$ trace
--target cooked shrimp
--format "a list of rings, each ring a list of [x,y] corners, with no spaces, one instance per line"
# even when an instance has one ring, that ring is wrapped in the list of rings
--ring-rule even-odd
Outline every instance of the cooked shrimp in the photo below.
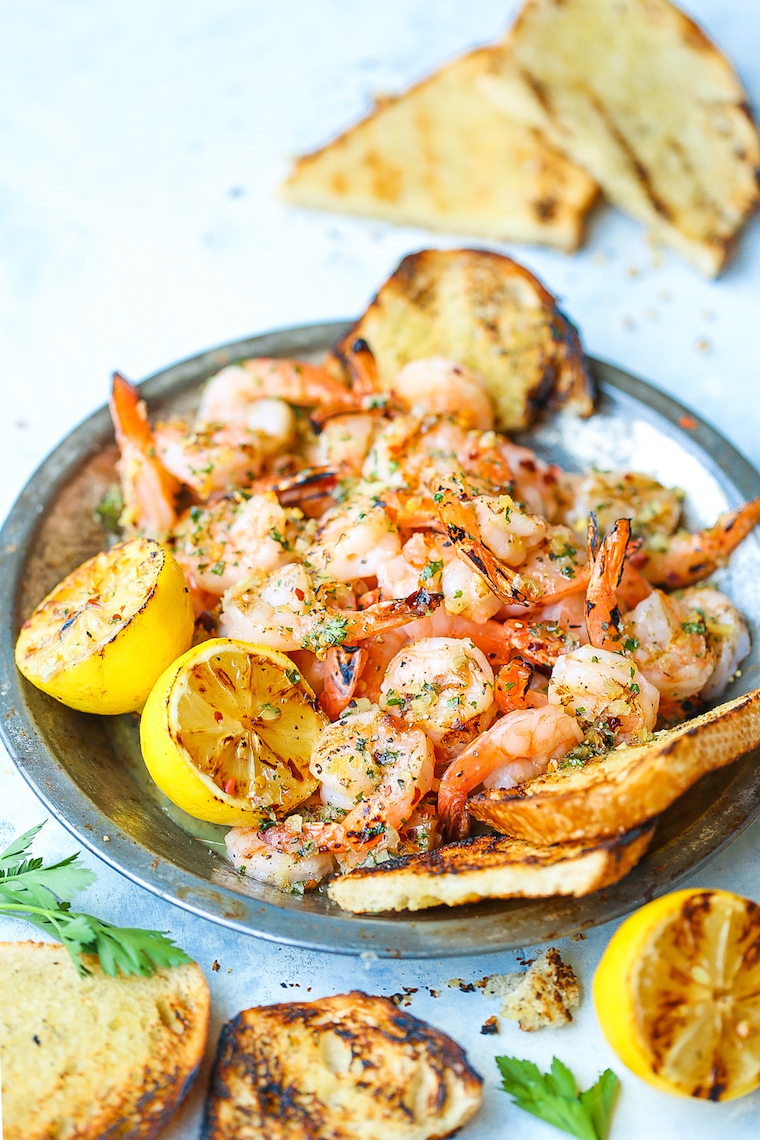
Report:
[[[308,525],[298,509],[283,508],[273,491],[246,497],[232,494],[205,507],[191,507],[182,517],[174,529],[172,539],[174,552],[190,584],[218,597],[253,571],[267,572],[295,560],[298,544]],[[303,546],[308,546],[308,539],[303,539]]]
[[[299,563],[292,563],[268,574],[253,573],[243,579],[225,593],[222,603],[221,628],[224,636],[285,651],[305,649],[324,657],[331,647],[344,644],[354,645],[360,640],[411,621],[435,608],[441,598],[423,590],[403,601],[380,602],[363,610],[347,608],[354,604],[354,596],[343,583],[323,582],[316,586],[306,568]]]
[[[447,488],[436,494],[438,514],[459,557],[482,576],[498,599],[507,604],[526,604],[539,598],[542,590],[533,579],[517,570],[525,561],[530,548],[541,542],[546,530],[545,520],[521,511],[508,494],[495,498],[480,496],[470,499]]]
[[[527,707],[529,702],[529,691],[535,673],[533,665],[519,656],[515,656],[505,665],[500,668],[495,678],[494,697],[496,705],[501,712],[510,712]]]
[[[138,390],[118,373],[113,373],[110,409],[120,454],[117,466],[120,478],[124,506],[119,522],[127,535],[141,534],[159,540],[165,539],[176,521],[176,499],[180,489],[179,481],[170,474],[157,457],[152,432],[148,422],[145,404],[140,400]]]
[[[267,842],[268,831],[259,831],[255,828],[233,827],[225,837],[227,849],[235,867],[256,880],[269,883],[281,889],[292,890],[296,884],[302,884],[306,887],[315,886],[335,869],[335,861],[332,853],[321,853],[317,844],[305,838],[300,854],[280,850],[271,842]],[[310,841],[310,849],[306,851],[306,846]]]
[[[606,532],[619,518],[631,519],[631,530],[634,535],[670,535],[677,527],[681,512],[684,495],[682,491],[665,487],[652,477],[636,472],[594,472],[576,479],[572,504],[565,514],[565,521],[579,534],[585,534],[590,514],[594,514],[602,531]]]
[[[415,590],[426,586],[442,592],[446,611],[480,623],[494,617],[501,607],[501,603],[493,593],[483,577],[459,558],[452,543],[442,535],[429,531],[424,533],[417,531],[405,542],[399,554],[380,565],[375,573],[382,597],[406,597]]]
[[[641,671],[658,689],[663,696],[677,703],[698,695],[707,701],[721,694],[750,648],[749,634],[745,619],[723,594],[714,589],[692,587],[671,597],[656,589],[628,615],[625,622],[626,644],[634,646],[632,655]]]
[[[316,407],[323,405],[353,407],[355,399],[351,392],[323,367],[295,360],[275,358],[253,358],[223,369],[209,381],[204,391],[198,411],[198,420],[203,423],[240,424],[260,430],[260,423],[249,423],[251,408],[258,400],[275,398],[295,406]],[[261,409],[253,408],[253,416],[261,416]]]
[[[589,547],[594,559],[586,593],[587,627],[589,638],[593,646],[612,651],[622,648],[621,615],[617,602],[617,589],[621,581],[631,530],[630,519],[624,518],[617,520],[602,543],[598,544],[595,515],[589,524]]]
[[[468,638],[481,650],[492,667],[506,663],[512,655],[512,646],[502,624],[494,620],[478,623],[459,616],[449,614],[442,606],[428,616],[403,626],[370,638],[364,643],[368,656],[367,662],[356,690],[357,695],[375,702],[379,701],[380,689],[389,663],[403,647],[421,638],[434,637]]]
[[[550,523],[559,522],[567,506],[575,476],[570,476],[555,464],[546,463],[528,448],[514,443],[505,437],[499,437],[499,449],[506,460],[512,472],[513,496],[516,500],[533,513],[541,515]]]
[[[494,425],[494,412],[492,402],[483,379],[463,366],[447,358],[438,356],[415,359],[403,366],[393,381],[392,391],[401,404],[410,409],[418,407],[426,413],[456,417],[468,427],[484,431],[492,430]]]
[[[678,594],[682,606],[691,613],[703,618],[708,643],[714,662],[713,672],[699,694],[706,700],[713,700],[721,695],[743,660],[749,654],[751,646],[748,624],[743,614],[718,590],[708,587],[691,587]]]
[[[707,577],[727,561],[731,553],[749,534],[760,520],[760,497],[721,515],[712,527],[693,533],[681,529],[669,537],[661,534],[651,536],[642,551],[634,557],[634,561],[649,582],[674,588],[689,586]]]
[[[503,624],[506,635],[514,650],[533,665],[552,667],[560,655],[570,652],[581,643],[581,638],[566,632],[556,621],[513,619],[506,619]]]
[[[530,548],[520,570],[535,581],[541,592],[538,604],[542,607],[563,598],[583,593],[588,585],[589,571],[586,551],[569,528],[562,525],[554,525],[547,528],[540,542]]]
[[[304,561],[310,571],[337,581],[348,582],[361,578],[374,576],[381,565],[400,552],[401,546],[398,528],[389,515],[383,502],[379,498],[358,493],[345,502],[330,509],[322,516],[312,544],[304,556]]]
[[[439,816],[445,832],[450,838],[465,838],[469,832],[469,817],[467,811],[467,796],[484,781],[487,786],[508,788],[542,773],[551,760],[561,760],[583,737],[578,721],[555,704],[540,707],[508,713],[468,746],[451,764],[441,780],[438,799]]]
[[[326,421],[318,438],[316,449],[316,461],[339,471],[356,475],[360,473],[366,458],[379,421],[376,412],[357,412],[333,416]]]
[[[156,452],[164,467],[179,480],[194,490],[199,499],[207,500],[212,494],[250,485],[260,472],[263,454],[260,434],[240,425],[202,428],[190,431],[183,423],[156,424],[153,433]]]
[[[454,481],[473,494],[480,493],[493,495],[509,491],[511,484],[511,471],[498,446],[499,437],[493,432],[468,431],[463,425],[450,418],[410,414],[392,416],[378,432],[367,456],[362,472],[365,479],[377,480],[386,488],[404,490],[412,501],[419,493],[427,504],[420,525],[430,525],[431,508],[428,501],[443,481],[447,486]],[[403,525],[415,525],[413,511],[407,507]]]
[[[601,726],[609,736],[608,744],[641,739],[655,728],[659,703],[659,692],[647,679],[631,659],[592,645],[584,645],[559,658],[554,666],[548,688],[548,703],[561,707],[579,721],[584,728]]]
[[[441,638],[422,638],[409,645],[393,658],[387,668],[381,688],[379,704],[384,711],[423,728],[443,757],[455,756],[490,724],[496,714],[494,702],[494,673],[484,654],[469,639]]]
[[[348,809],[348,814],[341,822],[347,848],[353,855],[353,862],[365,858],[369,851],[380,847],[394,849],[398,844],[398,833],[410,818],[416,806],[432,785],[434,773],[433,744],[422,730],[375,709],[344,717],[324,729],[315,746],[310,763],[311,774],[321,781],[321,798],[325,804]]]
[[[329,648],[325,657],[323,675],[323,689],[319,702],[330,719],[335,720],[349,705],[354,696],[360,678],[368,658],[367,648],[357,645],[342,645]]]
[[[659,691],[662,696],[680,701],[702,691],[713,671],[715,663],[707,641],[704,620],[688,606],[658,590],[654,590],[627,615],[623,629],[626,646],[632,650],[632,657],[643,674]]]
[[[366,340],[359,338],[352,343],[350,350],[346,355],[346,360],[351,378],[351,389],[354,394],[361,397],[373,394],[379,390],[377,367],[374,356]]]

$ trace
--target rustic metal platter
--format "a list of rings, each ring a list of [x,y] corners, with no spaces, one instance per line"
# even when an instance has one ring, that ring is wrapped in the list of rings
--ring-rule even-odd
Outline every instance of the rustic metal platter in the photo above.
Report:
[[[298,898],[236,875],[224,857],[223,828],[197,822],[173,806],[151,782],[140,759],[136,717],[98,718],[65,708],[27,684],[14,668],[13,649],[20,624],[55,583],[106,542],[92,512],[113,480],[116,455],[108,410],[104,407],[72,432],[44,462],[21,493],[0,534],[0,730],[16,766],[49,810],[80,842],[120,872],[165,899],[222,925],[280,942],[334,952],[422,958],[481,953],[541,943],[599,925],[668,890],[738,836],[760,811],[760,766],[757,752],[698,783],[661,818],[649,853],[622,883],[582,899],[513,900],[398,915],[357,916],[343,912],[320,891]],[[592,361],[601,396],[598,414],[586,423],[557,417],[538,426],[526,439],[534,449],[573,470],[591,467],[641,470],[685,489],[688,523],[706,525],[727,507],[760,494],[760,476],[718,433],[651,386],[605,363]],[[182,362],[147,379],[141,389],[154,413],[181,412],[193,406],[203,381],[226,364],[247,356],[296,356],[317,359],[348,326],[338,323],[288,329],[232,344]],[[751,535],[717,579],[749,619],[756,643],[760,620],[760,543]],[[726,698],[757,687],[760,653],[756,644]]]

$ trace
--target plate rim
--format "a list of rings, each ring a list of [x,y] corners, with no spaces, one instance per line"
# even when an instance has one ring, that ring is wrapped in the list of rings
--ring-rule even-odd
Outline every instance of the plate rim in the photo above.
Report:
[[[283,944],[320,951],[373,957],[438,958],[512,950],[526,943],[498,930],[503,908],[493,911],[490,937],[477,947],[450,936],[462,917],[462,907],[429,913],[390,922],[381,916],[302,912],[213,885],[189,870],[163,860],[125,832],[90,799],[36,731],[32,717],[24,715],[24,681],[15,669],[14,650],[18,618],[18,586],[29,550],[48,505],[80,466],[101,452],[110,426],[109,408],[105,404],[80,423],[48,454],[23,487],[0,529],[0,735],[17,770],[53,816],[87,849],[122,875],[171,904],[236,931]],[[691,410],[661,390],[606,361],[588,357],[600,388],[610,386],[667,421],[681,437],[686,437],[746,499],[760,495],[760,475],[732,444]],[[332,321],[286,327],[243,339],[192,356],[150,375],[139,384],[142,396],[154,402],[199,384],[198,376],[250,355],[295,355],[325,349],[356,322]],[[733,825],[716,840],[714,828],[693,825],[677,837],[683,860],[688,842],[698,853],[687,866],[660,877],[642,896],[647,900],[662,894],[733,842],[760,812],[760,765],[751,765],[752,753],[741,762],[747,774],[738,799],[729,802],[722,818]],[[642,903],[635,870],[616,886],[573,902],[578,918],[555,931],[546,922],[542,942],[583,931],[624,915]],[[603,903],[599,915],[582,917],[588,899]],[[723,793],[701,821],[709,820]],[[562,898],[553,900],[561,911]]]

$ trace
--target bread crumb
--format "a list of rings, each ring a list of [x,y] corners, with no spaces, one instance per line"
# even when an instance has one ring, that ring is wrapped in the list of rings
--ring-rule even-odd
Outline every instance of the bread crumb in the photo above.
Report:
[[[494,1014],[485,1021],[480,1030],[481,1035],[489,1035],[498,1034],[500,1031],[498,1020]]]
[[[219,972],[220,968],[220,963],[215,959],[212,964],[212,968],[211,966],[213,972]]]
[[[510,1020],[517,1020],[521,1030],[531,1032],[546,1027],[556,1028],[572,1021],[572,1011],[580,1006],[580,991],[577,978],[571,967],[563,962],[556,948],[551,947],[538,957],[526,972],[491,976],[484,990],[486,998],[502,996],[502,1015]]]
[[[703,353],[707,353],[711,351],[712,345],[710,341],[706,338],[702,338],[697,341],[695,346],[698,352]]]

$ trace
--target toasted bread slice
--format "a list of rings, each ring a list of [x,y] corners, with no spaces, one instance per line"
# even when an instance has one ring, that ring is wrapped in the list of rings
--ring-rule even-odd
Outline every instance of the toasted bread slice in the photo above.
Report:
[[[636,746],[622,746],[580,769],[561,770],[538,777],[512,789],[485,791],[470,799],[468,806],[472,815],[504,833],[536,843],[558,843],[622,834],[655,818],[704,774],[725,766],[760,744],[760,690],[755,690],[673,729],[656,735],[652,743]]]
[[[578,980],[571,966],[564,962],[556,948],[549,947],[523,972],[504,975],[493,974],[489,977],[483,991],[486,998],[500,996],[503,1000],[501,1015],[509,1020],[518,1021],[520,1029],[526,1032],[534,1032],[544,1028],[558,1028],[573,1021],[572,1012],[580,1006],[581,996]]]
[[[481,836],[444,846],[432,852],[407,856],[368,868],[357,869],[332,881],[328,888],[329,897],[343,908],[358,913],[398,910],[418,910],[440,905],[460,905],[492,898],[535,898],[565,895],[583,896],[620,880],[639,860],[648,848],[655,828],[649,827],[614,840],[541,845],[501,836]]]
[[[465,365],[484,379],[495,404],[498,427],[510,431],[527,427],[541,405],[564,406],[583,416],[593,412],[593,382],[574,327],[558,310],[554,298],[526,268],[500,254],[479,250],[426,250],[407,256],[381,288],[360,320],[335,348],[340,357],[349,358],[356,339],[366,340],[375,357],[380,385],[389,390],[400,369],[413,358],[443,356]]]
[[[390,1000],[356,991],[308,1003],[285,1003],[245,1010],[222,1029],[202,1128],[202,1140],[405,1140],[447,1137],[473,1116],[481,1104],[482,1080],[468,1064],[464,1051],[447,1036],[418,1019],[399,1010]]]
[[[667,0],[528,0],[499,54],[490,55],[481,85],[507,112],[544,132],[548,140],[591,173],[611,201],[643,223],[655,239],[674,248],[708,277],[722,270],[738,231],[758,201],[757,169],[760,164],[760,139],[746,104],[746,95],[732,66],[691,19]]]
[[[598,186],[584,171],[548,145],[538,132],[503,112],[479,87],[475,80],[485,69],[491,49],[485,48],[455,60],[398,97],[382,100],[368,117],[316,152],[300,157],[280,191],[282,199],[297,205],[370,216],[391,222],[500,240],[549,244],[570,252],[580,244],[584,214],[597,194]]]
[[[54,1137],[82,1140],[148,1140],[161,1133],[186,1093],[200,1065],[208,1036],[209,990],[200,968],[195,963],[158,971],[151,977],[107,977],[94,958],[87,962],[92,976],[80,978],[66,950],[59,943],[0,943],[0,1058],[2,1065],[2,1117],[5,1140],[49,1140]]]

